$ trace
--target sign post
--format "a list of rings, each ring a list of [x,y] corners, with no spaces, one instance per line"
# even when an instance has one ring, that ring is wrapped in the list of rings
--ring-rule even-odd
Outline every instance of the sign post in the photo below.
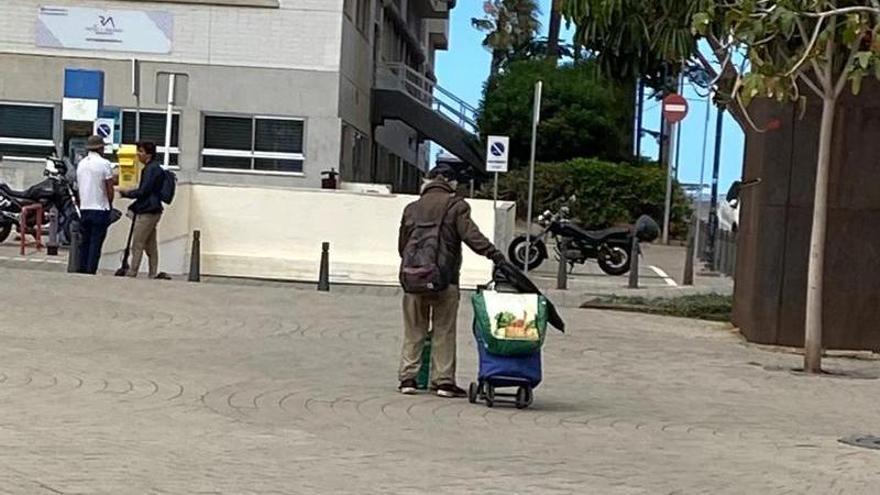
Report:
[[[664,98],[663,103],[662,112],[665,119],[670,123],[677,126],[687,116],[689,107],[686,99],[679,94],[673,93]],[[664,208],[663,239],[663,244],[668,244],[669,240],[669,231],[671,212],[673,177],[673,166],[667,166],[666,174],[667,174],[665,203]],[[667,161],[671,164],[673,162]]]
[[[165,169],[168,169],[170,165],[170,155],[173,115],[173,109],[175,102],[175,74],[171,73],[169,77],[166,115],[166,121],[164,149],[163,165]]]
[[[486,164],[487,172],[492,172],[494,176],[493,207],[497,209],[498,185],[499,173],[504,173],[508,172],[509,162],[509,137],[505,136],[488,136],[487,142]]]
[[[135,58],[131,60],[131,90],[132,94],[135,98],[136,103],[135,122],[135,141],[140,142],[140,130],[141,126],[140,122],[141,118],[140,79],[140,61]]]
[[[535,86],[533,114],[529,177],[527,217],[526,250],[524,257],[524,269],[525,273],[529,273],[529,263],[531,255],[531,233],[533,209],[534,183],[537,137],[538,125],[540,121],[540,117],[542,98],[543,81],[538,81]]]

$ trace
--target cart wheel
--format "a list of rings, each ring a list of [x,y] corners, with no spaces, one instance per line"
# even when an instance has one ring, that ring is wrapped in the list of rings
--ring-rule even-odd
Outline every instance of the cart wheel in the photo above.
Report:
[[[527,387],[519,387],[517,391],[515,404],[517,409],[523,409],[529,406],[529,393]]]
[[[469,386],[468,393],[468,399],[471,404],[475,404],[477,402],[479,391],[479,387],[477,383],[471,382]]]
[[[486,402],[487,406],[491,408],[494,406],[495,396],[495,391],[493,386],[486,384],[485,387],[486,392],[485,397]]]
[[[528,397],[527,404],[528,406],[532,405],[534,397],[533,389],[529,386],[527,389],[527,399]]]

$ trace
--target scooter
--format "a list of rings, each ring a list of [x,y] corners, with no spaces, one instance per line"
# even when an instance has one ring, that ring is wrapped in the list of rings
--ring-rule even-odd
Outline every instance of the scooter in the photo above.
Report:
[[[555,213],[548,210],[538,216],[537,222],[543,229],[541,233],[528,239],[523,235],[514,239],[508,251],[509,259],[519,267],[528,266],[528,270],[535,270],[548,258],[547,239],[551,236],[555,241],[557,256],[561,255],[561,249],[565,249],[565,256],[572,271],[576,264],[584,264],[591,259],[597,260],[599,266],[607,275],[620,276],[629,272],[632,260],[632,242],[634,234],[639,237],[640,242],[651,242],[656,239],[659,228],[653,220],[646,216],[641,217],[636,227],[614,227],[602,230],[587,230],[570,220],[570,207],[564,205]]]

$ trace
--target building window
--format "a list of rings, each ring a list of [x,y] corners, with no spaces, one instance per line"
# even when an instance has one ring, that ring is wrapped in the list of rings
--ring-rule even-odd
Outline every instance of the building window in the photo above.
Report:
[[[55,155],[55,145],[53,137],[55,110],[53,106],[45,105],[15,104],[0,104],[0,156],[10,159],[42,160],[51,155]]]
[[[269,117],[247,117],[206,115],[204,119],[203,136],[202,167],[206,169],[217,169],[281,173],[302,173],[304,161],[304,121],[300,119]]]
[[[161,159],[165,152],[165,135],[167,116],[166,112],[148,111],[142,110],[140,114],[140,140],[154,142]],[[121,137],[124,144],[136,144],[136,112],[131,110],[125,110],[122,117]],[[180,117],[179,113],[173,113],[172,118],[170,157],[169,156],[170,166],[179,166],[179,158],[180,150],[179,145]]]

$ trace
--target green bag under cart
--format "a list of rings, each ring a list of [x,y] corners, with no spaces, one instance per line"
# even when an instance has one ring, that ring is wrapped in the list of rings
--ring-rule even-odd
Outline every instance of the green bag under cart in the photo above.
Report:
[[[548,315],[548,304],[546,298],[537,294],[502,293],[491,291],[479,291],[472,298],[474,313],[474,331],[480,344],[485,346],[488,353],[505,356],[527,355],[540,351],[546,335]]]

